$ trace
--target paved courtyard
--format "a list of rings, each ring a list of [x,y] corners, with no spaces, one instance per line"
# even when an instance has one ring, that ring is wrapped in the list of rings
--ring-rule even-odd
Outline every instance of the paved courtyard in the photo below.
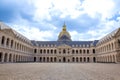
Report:
[[[120,64],[108,64],[92,63],[8,63],[6,64],[0,64],[0,80],[120,80]]]

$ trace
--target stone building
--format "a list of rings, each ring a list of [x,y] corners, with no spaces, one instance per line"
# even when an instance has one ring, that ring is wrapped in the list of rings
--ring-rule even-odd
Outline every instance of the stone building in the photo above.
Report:
[[[66,26],[64,23],[63,28],[58,37],[58,40],[56,41],[36,41],[27,39],[27,38],[14,30],[6,25],[4,23],[0,22],[0,62],[65,62],[69,63],[73,62],[78,63],[100,62],[113,63],[120,63],[120,28],[117,29],[112,32],[101,39],[100,40],[88,41],[72,41],[71,37],[69,33],[66,28]]]

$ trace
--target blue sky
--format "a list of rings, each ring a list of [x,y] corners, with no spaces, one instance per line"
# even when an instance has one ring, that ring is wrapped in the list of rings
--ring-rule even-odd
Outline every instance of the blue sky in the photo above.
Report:
[[[78,41],[79,40],[86,40],[84,41],[100,39],[101,38],[112,31],[120,27],[120,10],[119,3],[120,5],[120,0],[0,0],[0,21],[1,21],[8,25],[31,40],[50,41],[56,41],[64,23],[65,22],[67,26],[67,30],[68,30],[71,36],[72,40]]]

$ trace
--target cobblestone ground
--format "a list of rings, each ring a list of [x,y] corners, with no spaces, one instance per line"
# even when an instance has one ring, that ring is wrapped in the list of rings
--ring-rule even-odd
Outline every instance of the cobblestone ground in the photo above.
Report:
[[[92,63],[8,63],[6,64],[0,64],[0,80],[120,80],[120,64],[108,64]]]

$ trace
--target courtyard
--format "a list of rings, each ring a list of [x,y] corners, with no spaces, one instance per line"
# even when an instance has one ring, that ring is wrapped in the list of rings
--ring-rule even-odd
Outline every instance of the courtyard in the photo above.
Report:
[[[0,80],[120,80],[120,64],[116,64],[112,63],[110,64],[98,63],[6,63],[4,64],[0,64]]]

